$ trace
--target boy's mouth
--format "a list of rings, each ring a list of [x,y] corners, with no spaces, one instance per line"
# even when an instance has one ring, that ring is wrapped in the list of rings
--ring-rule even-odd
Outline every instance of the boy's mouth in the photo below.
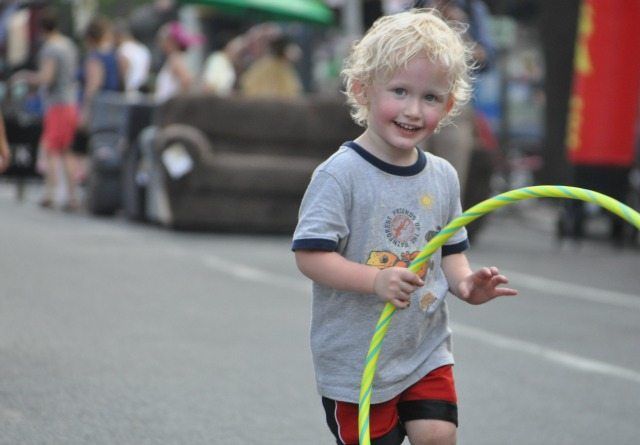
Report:
[[[395,121],[393,121],[394,124],[403,130],[412,132],[416,132],[422,128],[419,126],[412,125]]]

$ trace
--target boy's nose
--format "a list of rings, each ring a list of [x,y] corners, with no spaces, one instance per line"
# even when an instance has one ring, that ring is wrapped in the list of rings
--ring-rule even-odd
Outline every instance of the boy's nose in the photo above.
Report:
[[[420,111],[420,107],[419,100],[415,98],[412,98],[407,100],[404,108],[404,112],[406,116],[412,116],[410,117],[418,116]]]

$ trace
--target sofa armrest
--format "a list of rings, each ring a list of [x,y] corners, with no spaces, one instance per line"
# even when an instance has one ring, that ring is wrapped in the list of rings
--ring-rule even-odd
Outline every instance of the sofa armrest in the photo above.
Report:
[[[188,182],[189,186],[197,189],[201,183],[200,179],[206,172],[206,166],[214,163],[215,157],[214,150],[206,135],[195,127],[183,124],[173,124],[159,130],[154,146],[157,162],[161,165],[166,177],[174,181]]]

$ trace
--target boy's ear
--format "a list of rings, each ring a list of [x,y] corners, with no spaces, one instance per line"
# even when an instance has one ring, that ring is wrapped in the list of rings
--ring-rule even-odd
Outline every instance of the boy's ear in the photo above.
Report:
[[[446,105],[446,111],[445,115],[448,115],[449,113],[452,109],[455,103],[455,100],[450,94]]]
[[[352,92],[358,104],[363,106],[368,104],[367,98],[366,89],[364,84],[360,82],[355,81],[352,86]]]

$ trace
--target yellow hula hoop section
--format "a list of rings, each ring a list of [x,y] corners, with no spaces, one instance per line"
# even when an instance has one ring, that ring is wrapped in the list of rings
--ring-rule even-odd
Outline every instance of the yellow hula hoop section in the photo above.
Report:
[[[620,202],[606,195],[591,190],[574,187],[564,186],[542,185],[521,188],[506,192],[481,202],[468,209],[446,226],[432,239],[425,246],[421,252],[408,267],[411,271],[416,272],[420,269],[421,265],[454,234],[464,226],[476,219],[505,206],[520,201],[535,198],[560,198],[575,199],[596,204],[619,216],[640,230],[640,213]],[[372,385],[383,340],[389,327],[391,319],[397,308],[388,302],[383,309],[376,326],[365,361],[360,390],[358,419],[359,435],[359,444],[364,445],[370,445],[370,435],[369,420]]]

